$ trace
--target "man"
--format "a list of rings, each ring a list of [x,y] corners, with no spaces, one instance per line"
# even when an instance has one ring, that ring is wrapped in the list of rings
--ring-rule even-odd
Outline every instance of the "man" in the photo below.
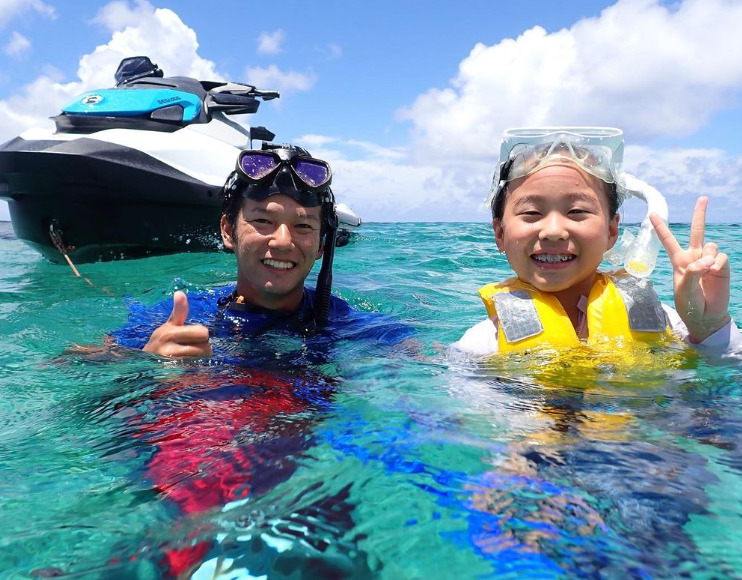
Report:
[[[240,153],[236,171],[232,173],[222,191],[224,200],[221,233],[225,247],[235,253],[237,261],[237,285],[230,294],[217,297],[220,312],[228,316],[242,318],[243,333],[254,334],[264,328],[286,328],[308,337],[330,324],[332,330],[358,326],[359,319],[366,321],[378,317],[353,311],[347,303],[330,295],[331,273],[337,223],[334,207],[334,197],[330,188],[331,170],[326,162],[312,158],[302,149],[290,146],[280,146],[266,150],[247,150]],[[190,303],[183,292],[175,292],[170,318],[152,333],[142,350],[167,357],[206,357],[214,353],[207,324],[186,324]],[[304,283],[316,260],[324,256],[316,291],[305,288]],[[118,334],[119,341],[130,346],[140,346],[135,338]],[[393,336],[393,343],[402,337]],[[409,334],[408,327],[401,332]]]
[[[337,389],[337,378],[324,376],[315,366],[327,361],[339,341],[363,341],[364,354],[375,345],[395,344],[413,334],[411,328],[381,314],[360,312],[330,293],[336,222],[330,165],[295,146],[264,146],[263,150],[244,150],[223,189],[222,237],[225,247],[236,255],[237,285],[189,296],[177,291],[172,300],[150,308],[133,305],[128,325],[112,335],[120,344],[165,357],[210,357],[212,365],[183,368],[185,372],[163,382],[132,407],[149,409],[148,413],[135,412],[130,420],[147,460],[146,476],[160,496],[179,507],[181,513],[194,514],[266,492],[292,476],[295,458],[311,445],[310,432]],[[212,546],[208,541],[167,551],[159,564],[164,573],[174,577],[198,566]],[[303,285],[318,258],[323,260],[315,291]],[[351,505],[345,507],[349,527]],[[186,324],[189,314],[196,323]]]

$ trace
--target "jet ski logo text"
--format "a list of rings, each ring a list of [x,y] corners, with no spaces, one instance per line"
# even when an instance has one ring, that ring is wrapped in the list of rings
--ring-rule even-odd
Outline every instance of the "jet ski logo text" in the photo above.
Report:
[[[81,102],[84,104],[96,104],[100,103],[103,99],[103,95],[94,94],[96,95],[90,95],[82,99]]]

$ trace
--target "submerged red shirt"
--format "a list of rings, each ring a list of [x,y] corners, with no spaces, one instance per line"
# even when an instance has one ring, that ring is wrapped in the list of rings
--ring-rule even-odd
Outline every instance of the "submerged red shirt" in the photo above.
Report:
[[[328,361],[337,342],[345,339],[389,346],[414,334],[412,328],[384,315],[356,311],[343,301],[333,297],[328,327],[312,335],[305,336],[291,348],[286,348],[286,336],[296,337],[300,327],[312,313],[313,291],[307,289],[299,313],[272,313],[261,309],[234,311],[218,307],[218,298],[229,295],[229,288],[189,297],[190,322],[206,323],[214,340],[214,366],[193,367],[169,380],[133,406],[138,411],[130,419],[149,459],[146,465],[146,477],[154,489],[186,514],[199,512],[265,492],[290,477],[295,468],[295,458],[311,445],[311,427],[321,420],[323,410],[328,408],[337,382],[314,371],[315,365]],[[153,329],[165,320],[172,307],[172,300],[151,307],[133,306],[129,324],[112,335],[120,344],[142,347]],[[166,575],[179,575],[201,560],[211,545],[207,541],[191,547],[167,551],[161,567]]]

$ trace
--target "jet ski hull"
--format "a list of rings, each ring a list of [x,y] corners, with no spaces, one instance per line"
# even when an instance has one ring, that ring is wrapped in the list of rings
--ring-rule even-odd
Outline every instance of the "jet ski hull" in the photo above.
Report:
[[[219,186],[204,183],[140,151],[93,139],[82,138],[69,141],[27,141],[17,137],[0,149],[0,197],[7,200],[15,234],[53,262],[64,262],[64,257],[52,238],[52,231],[58,232],[64,249],[74,262],[106,261],[189,251],[214,251],[222,247],[218,227],[220,215]]]
[[[79,136],[69,140],[48,139],[28,140],[18,137],[0,147],[0,198],[8,201],[11,220],[16,237],[26,242],[52,263],[65,262],[62,250],[76,263],[118,260],[176,253],[217,251],[222,248],[219,224],[221,215],[220,188],[229,169],[222,170],[207,183],[137,149],[95,138]],[[351,232],[361,225],[361,220],[346,204],[339,204],[337,210],[339,222],[337,247],[351,242]],[[231,169],[239,149],[228,148],[219,157]],[[58,234],[61,247],[55,246],[54,233]]]

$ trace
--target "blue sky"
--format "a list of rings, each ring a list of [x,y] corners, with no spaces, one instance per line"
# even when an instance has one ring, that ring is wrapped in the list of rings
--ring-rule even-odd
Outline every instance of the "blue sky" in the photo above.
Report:
[[[526,2],[421,0],[358,2],[343,0],[260,2],[244,0],[180,1],[0,0],[0,143],[41,124],[82,91],[112,86],[116,66],[122,57],[146,53],[168,74],[248,82],[281,91],[281,99],[264,103],[258,113],[244,121],[273,129],[277,141],[301,143],[334,166],[334,192],[367,221],[489,221],[483,205],[497,158],[500,134],[507,127],[529,125],[604,125],[621,127],[627,136],[624,169],[651,183],[668,197],[671,221],[688,221],[696,196],[710,195],[710,222],[741,222],[742,154],[740,97],[742,93],[742,0],[687,0],[680,2],[579,0],[562,3],[540,0]],[[629,203],[624,218],[630,221],[642,218],[643,208]],[[7,208],[0,205],[0,218],[7,219]]]

